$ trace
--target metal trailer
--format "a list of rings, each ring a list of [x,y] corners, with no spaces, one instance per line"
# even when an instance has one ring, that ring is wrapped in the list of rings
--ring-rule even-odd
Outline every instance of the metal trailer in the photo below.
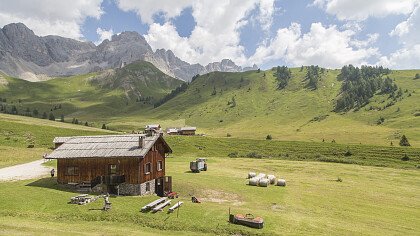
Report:
[[[206,158],[197,158],[196,161],[191,161],[190,164],[190,169],[192,172],[199,173],[201,171],[207,171],[207,167]]]

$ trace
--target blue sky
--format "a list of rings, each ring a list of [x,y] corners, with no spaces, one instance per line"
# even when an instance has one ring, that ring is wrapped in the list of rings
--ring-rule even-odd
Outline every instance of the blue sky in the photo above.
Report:
[[[257,65],[265,69],[282,64],[293,66],[316,64],[331,68],[338,68],[346,64],[360,64],[382,65],[398,69],[420,68],[420,0],[287,0],[164,0],[160,1],[142,0],[73,0],[71,4],[63,0],[59,0],[52,2],[41,0],[35,3],[19,0],[5,4],[5,0],[0,0],[3,6],[0,10],[0,26],[14,22],[23,22],[38,35],[55,34],[80,40],[88,40],[98,44],[103,40],[123,31],[137,31],[145,37],[153,49],[165,48],[174,51],[175,55],[188,62],[205,64],[227,58],[243,66]]]

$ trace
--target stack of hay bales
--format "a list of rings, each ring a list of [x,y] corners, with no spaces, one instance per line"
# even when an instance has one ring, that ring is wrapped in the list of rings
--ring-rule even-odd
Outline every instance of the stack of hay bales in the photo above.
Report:
[[[248,173],[249,185],[254,186],[267,187],[271,184],[275,184],[276,180],[276,177],[273,175],[267,175],[263,173],[259,173],[257,176],[255,172],[250,172]]]
[[[276,176],[274,175],[267,175],[263,173],[259,173],[258,175],[254,172],[250,172],[248,173],[249,185],[254,186],[267,187],[270,185],[274,185],[286,187],[286,180],[282,179],[278,179],[276,182]]]

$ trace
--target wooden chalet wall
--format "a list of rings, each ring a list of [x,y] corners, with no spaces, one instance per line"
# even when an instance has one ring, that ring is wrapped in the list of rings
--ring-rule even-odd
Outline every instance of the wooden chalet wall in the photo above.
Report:
[[[166,168],[164,148],[162,141],[160,139],[155,143],[154,148],[152,148],[145,157],[145,158],[140,161],[140,182],[142,183],[165,176],[165,166]],[[146,165],[147,163],[151,163],[151,173],[146,175],[145,171]],[[162,170],[158,172],[158,161],[162,161]]]
[[[116,158],[110,158],[106,157],[102,158],[79,158],[57,159],[57,181],[62,184],[71,183],[89,182],[98,176],[104,176],[109,175],[109,165],[113,164],[118,166],[116,175],[125,175],[125,182],[131,184],[139,184],[161,177],[165,176],[165,157],[163,142],[159,139],[144,158],[129,157],[127,158],[120,157]],[[67,167],[78,167],[78,173],[74,175],[67,175]],[[145,173],[145,165],[150,162],[151,164],[151,172],[148,174]],[[158,172],[158,161],[162,161],[162,170]]]

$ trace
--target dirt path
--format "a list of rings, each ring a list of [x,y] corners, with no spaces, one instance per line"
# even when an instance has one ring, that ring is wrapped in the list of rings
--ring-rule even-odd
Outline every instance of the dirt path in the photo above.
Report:
[[[44,166],[41,164],[45,161],[43,160],[39,160],[27,163],[8,167],[2,168],[0,168],[0,181],[7,181],[20,180],[31,179],[43,176],[47,176],[49,174],[50,168]]]

